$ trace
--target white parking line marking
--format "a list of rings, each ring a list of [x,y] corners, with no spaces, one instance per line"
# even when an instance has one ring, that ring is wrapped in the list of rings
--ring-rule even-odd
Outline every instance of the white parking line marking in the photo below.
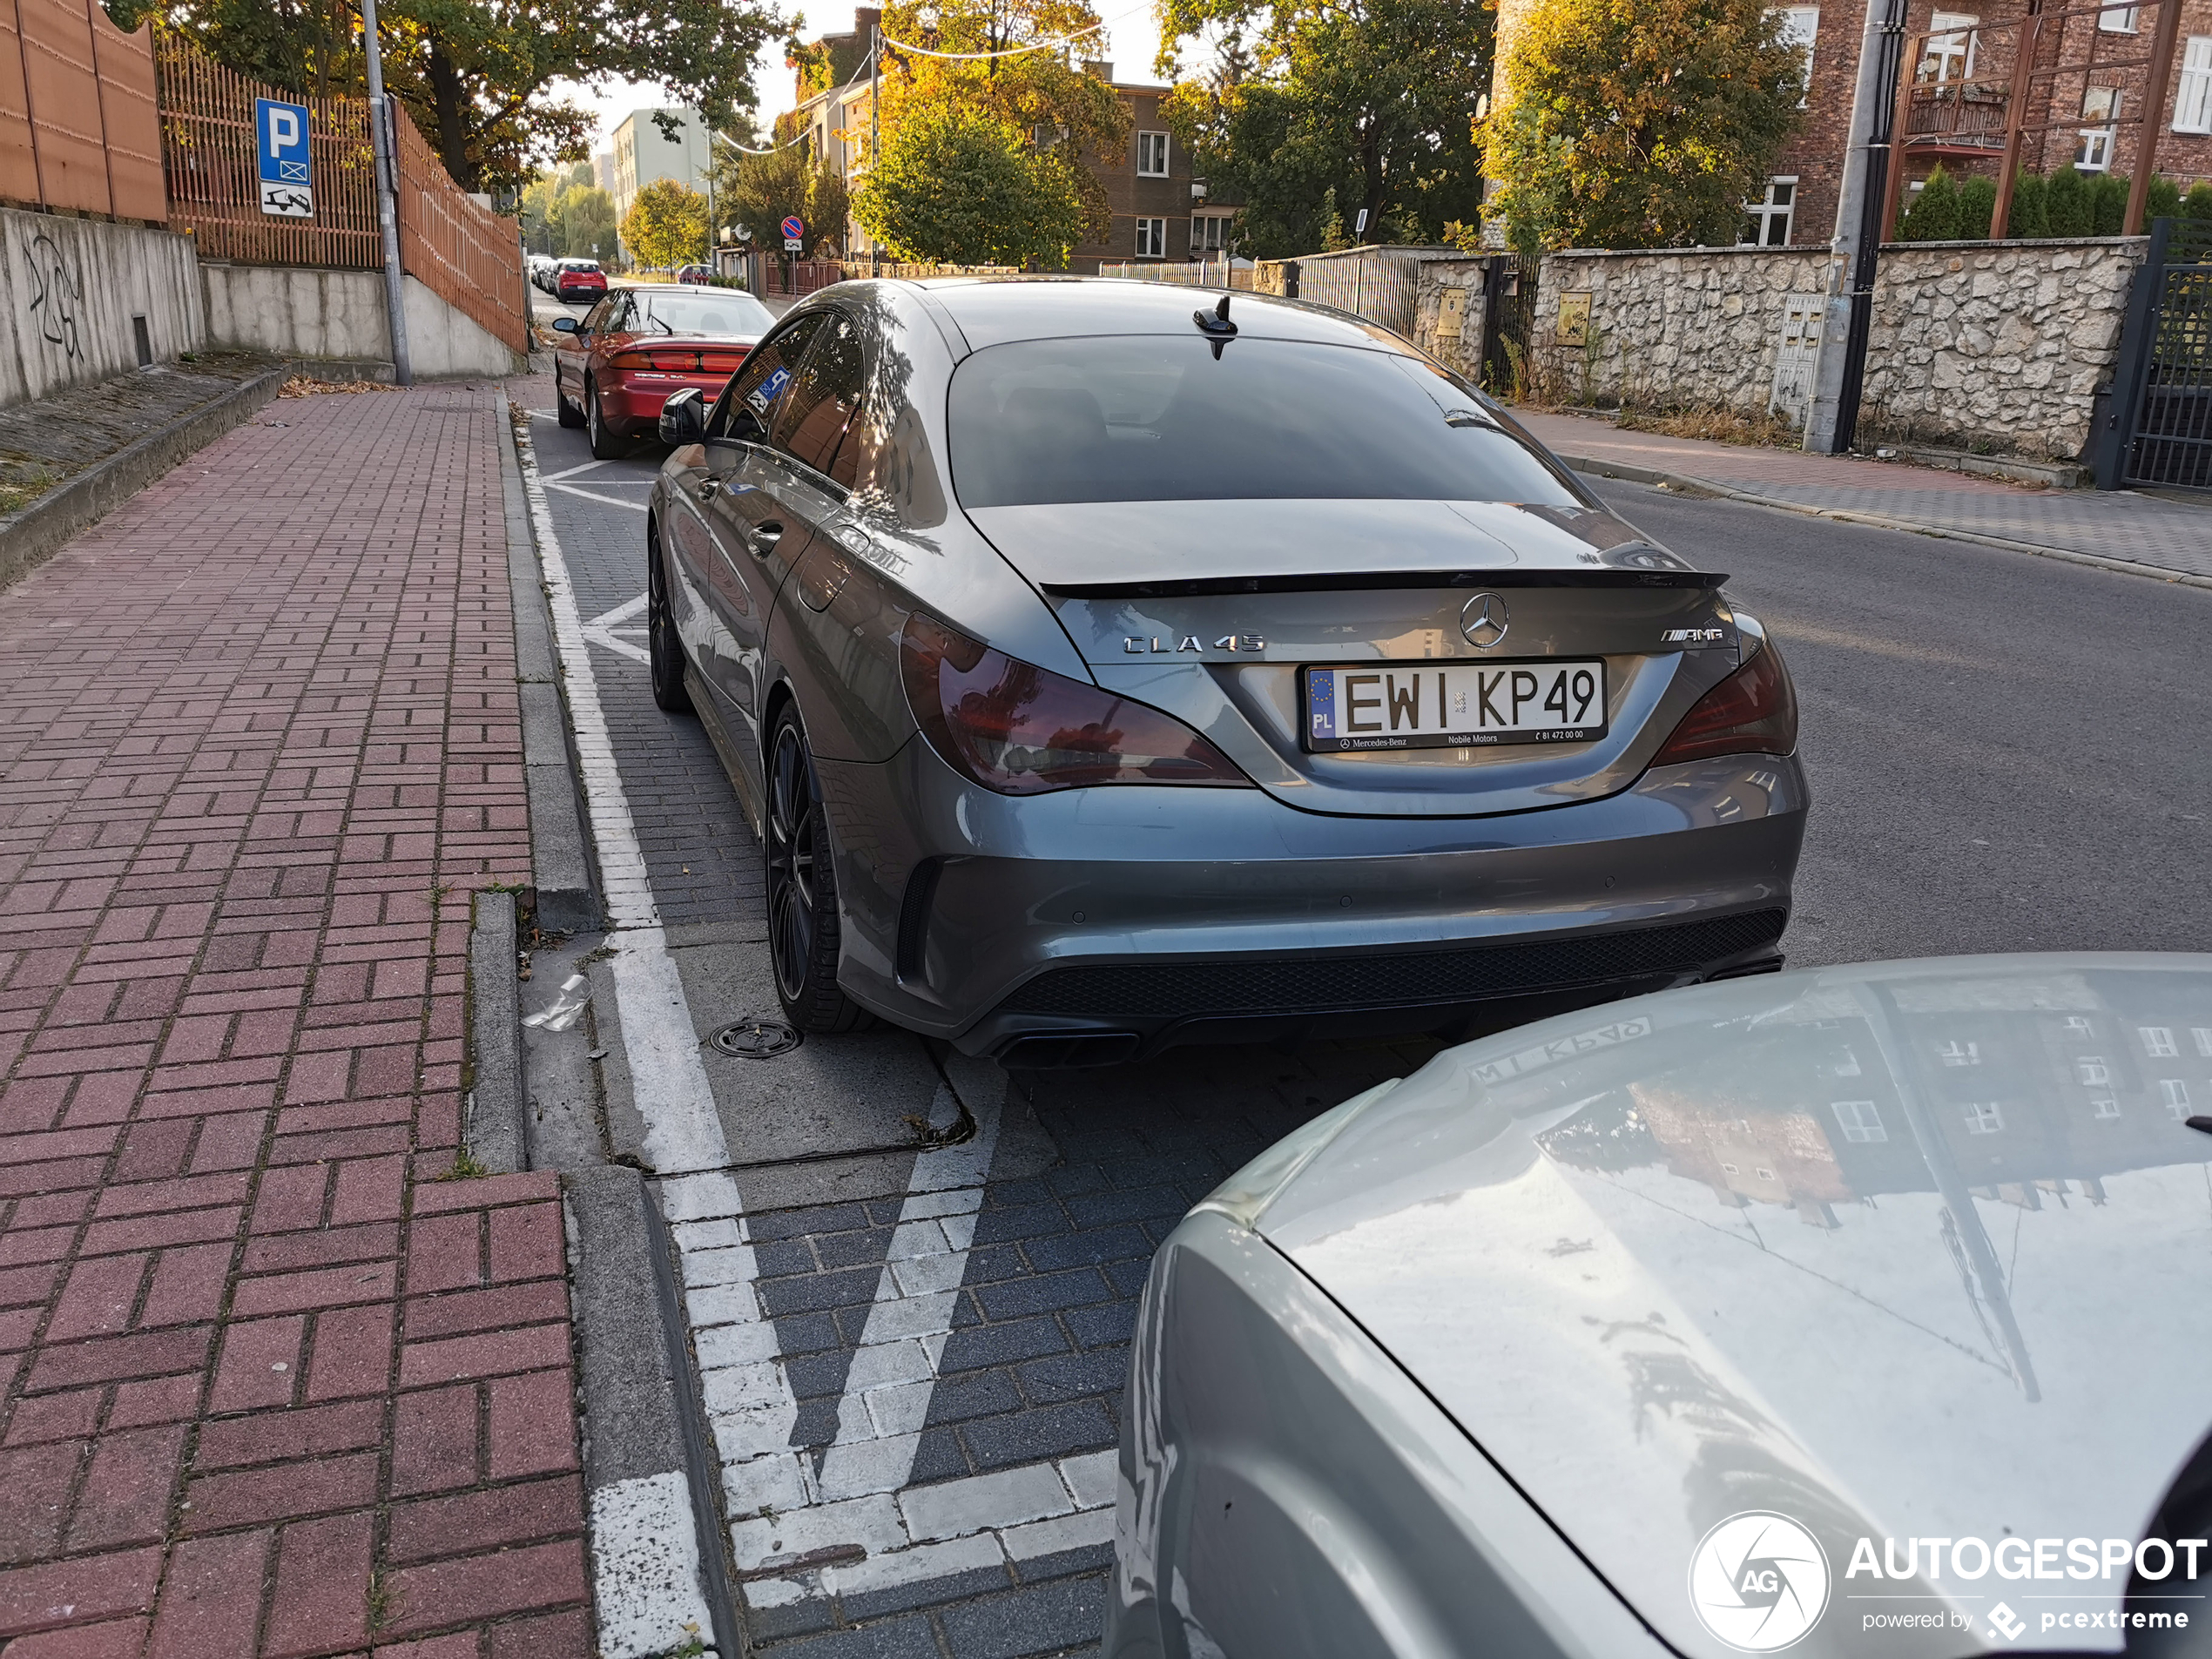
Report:
[[[617,636],[617,629],[644,610],[648,602],[648,595],[641,593],[630,600],[583,623],[581,631],[585,640],[640,664],[650,665],[651,658],[648,650]]]
[[[549,483],[610,464],[608,461],[597,459],[543,475],[544,481]]]
[[[646,502],[631,501],[597,493],[570,485],[548,482],[545,487],[600,503],[620,507],[641,512],[649,511],[649,506]]]
[[[698,1582],[698,1537],[685,1474],[678,1470],[614,1482],[593,1493],[590,1506],[594,1548],[601,1561],[597,1594],[601,1650],[605,1656],[660,1655],[712,1637],[703,1598],[684,1596],[678,1588]]]

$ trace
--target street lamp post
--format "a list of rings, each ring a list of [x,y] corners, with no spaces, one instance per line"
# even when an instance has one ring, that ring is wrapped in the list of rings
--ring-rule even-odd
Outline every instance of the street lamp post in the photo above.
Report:
[[[363,32],[366,55],[369,111],[388,315],[395,381],[401,386],[412,385],[413,378],[404,309],[405,296],[397,222],[395,135],[383,85],[375,0],[362,0]]]

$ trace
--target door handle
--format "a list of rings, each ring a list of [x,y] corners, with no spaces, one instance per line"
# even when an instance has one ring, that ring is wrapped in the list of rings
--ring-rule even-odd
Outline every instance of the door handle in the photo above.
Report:
[[[784,532],[782,523],[772,520],[760,523],[752,527],[752,550],[757,556],[764,556],[773,549]]]
[[[720,481],[713,477],[710,476],[699,482],[696,488],[696,496],[702,501],[710,499],[718,494],[721,487]]]

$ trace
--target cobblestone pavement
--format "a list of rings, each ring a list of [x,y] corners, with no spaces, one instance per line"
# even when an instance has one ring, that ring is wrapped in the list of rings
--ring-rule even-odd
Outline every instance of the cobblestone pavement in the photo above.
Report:
[[[1529,430],[1562,455],[1670,473],[1782,502],[1890,520],[1900,527],[1940,529],[2103,558],[2123,560],[2201,577],[2212,577],[2212,508],[2128,491],[2040,489],[1905,464],[1689,440],[1625,430],[1588,418],[1515,412]]]
[[[1419,1066],[1434,1045],[1313,1045],[1291,1055],[1248,1048],[1183,1051],[1149,1067],[1009,1081],[994,1066],[953,1069],[984,1129],[970,1146],[908,1160],[879,1191],[833,1203],[740,1202],[738,1190],[768,1190],[759,1171],[666,1181],[661,1197],[685,1254],[689,1308],[729,1487],[732,1538],[752,1639],[774,1659],[924,1655],[969,1659],[1095,1651],[1110,1551],[1111,1463],[1135,1305],[1153,1251],[1191,1204],[1276,1137],[1358,1090]],[[633,458],[591,466],[582,436],[552,421],[550,380],[507,382],[526,408],[553,522],[591,643],[591,664],[664,921],[672,935],[759,929],[763,880],[756,846],[698,722],[664,715],[651,704],[633,614],[615,615],[643,592],[644,504],[662,452],[642,443]],[[985,1169],[963,1174],[946,1167],[980,1149]]]
[[[550,1174],[445,1182],[459,1143],[466,943],[473,892],[529,873],[494,390],[443,385],[376,396],[304,398],[227,435],[137,496],[0,598],[0,1647],[10,1659],[234,1659],[377,1651],[419,1659],[579,1659],[590,1649],[561,1211]]]

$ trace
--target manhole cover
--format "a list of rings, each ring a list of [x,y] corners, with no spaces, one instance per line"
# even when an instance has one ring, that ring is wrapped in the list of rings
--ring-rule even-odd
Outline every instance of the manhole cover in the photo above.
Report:
[[[716,1030],[708,1041],[717,1051],[737,1057],[764,1059],[775,1057],[793,1050],[802,1043],[801,1033],[780,1020],[757,1018],[742,1021]]]

